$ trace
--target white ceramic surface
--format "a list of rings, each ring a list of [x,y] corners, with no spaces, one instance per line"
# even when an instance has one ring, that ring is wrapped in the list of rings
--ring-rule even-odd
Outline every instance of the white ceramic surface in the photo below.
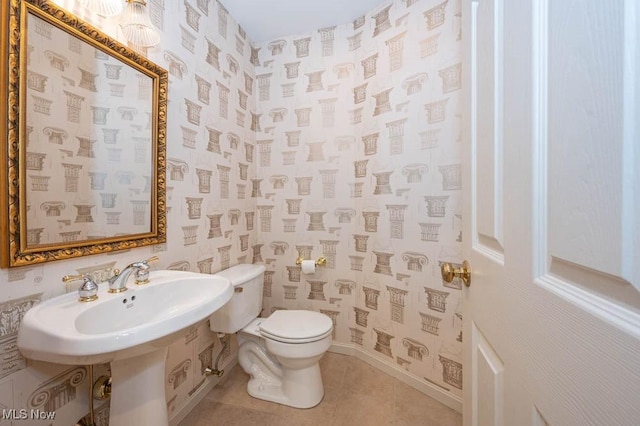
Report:
[[[79,302],[75,292],[49,299],[31,308],[24,316],[18,333],[18,347],[27,358],[63,364],[84,365],[109,362],[138,355],[167,345],[174,334],[206,318],[228,301],[234,293],[229,280],[212,275],[180,271],[163,270],[151,272],[148,285],[133,285],[133,276],[129,281],[129,290],[121,293],[108,293],[106,284],[100,284],[97,300],[90,302]]]

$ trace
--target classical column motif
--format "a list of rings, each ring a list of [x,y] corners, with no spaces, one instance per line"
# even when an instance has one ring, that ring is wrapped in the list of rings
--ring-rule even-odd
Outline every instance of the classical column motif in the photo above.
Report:
[[[288,280],[291,282],[300,282],[301,270],[301,266],[293,265],[295,266],[286,266],[287,271],[288,275]]]
[[[422,330],[430,334],[439,335],[439,324],[442,319],[425,313],[419,312],[420,317],[421,315]]]
[[[402,68],[403,64],[403,45],[404,37],[407,31],[405,31],[387,40],[385,43],[389,50],[389,57],[390,71],[393,72],[398,70]]]
[[[377,310],[378,308],[378,298],[380,294],[380,291],[370,287],[364,286],[362,287],[365,297],[365,306],[370,309]]]
[[[197,231],[198,225],[192,225],[190,226],[185,226],[181,227],[181,228],[183,232],[183,245],[185,246],[192,245],[197,243]]]
[[[443,368],[443,381],[459,389],[462,389],[463,382],[462,375],[462,369],[463,367],[461,363],[450,359],[443,356],[439,354],[439,360],[442,364]]]
[[[442,92],[447,93],[455,91],[460,90],[462,86],[462,63],[458,63],[451,66],[439,70],[439,75],[442,80]]]
[[[340,242],[339,240],[319,240],[319,241],[323,248],[322,254],[326,259],[326,269],[335,269],[335,262],[337,251],[336,253],[336,248]]]
[[[443,190],[460,190],[462,185],[461,184],[461,178],[462,164],[452,164],[450,165],[439,166],[439,170],[443,177],[442,186]]]
[[[289,244],[287,242],[283,241],[274,241],[270,243],[270,246],[273,250],[273,255],[277,256],[280,255],[284,255],[286,250],[289,248]]]
[[[67,116],[67,120],[72,123],[79,123],[80,116],[80,112],[82,108],[82,103],[86,98],[64,90],[66,96]],[[34,106],[34,111],[48,115],[51,102],[45,99],[34,96],[35,105]],[[94,124],[106,124],[106,116],[109,110],[101,109],[97,112],[93,109],[97,107],[92,107],[92,114]]]
[[[351,343],[354,343],[360,345],[361,347],[363,343],[363,339],[364,331],[358,329],[353,327],[349,327],[349,328],[351,335],[351,340],[350,338]]]
[[[374,191],[374,195],[383,194],[391,194],[392,192],[390,181],[390,177],[393,171],[380,171],[382,172],[372,173],[376,180],[376,185]]]
[[[374,268],[374,272],[391,276],[392,274],[390,263],[390,258],[395,254],[384,252],[377,251],[373,251],[376,257],[376,264]]]
[[[198,100],[203,103],[208,105],[209,104],[211,84],[210,82],[201,77],[196,74],[194,77],[197,85],[197,92]]]
[[[371,17],[375,20],[375,27],[373,33],[373,38],[385,31],[392,27],[389,16],[389,11],[392,5],[388,5],[383,9]]]
[[[297,194],[301,196],[306,195],[310,195],[311,191],[311,183],[313,179],[313,177],[295,177],[295,179],[297,186]]]
[[[271,297],[272,293],[273,281],[273,277],[275,273],[275,271],[265,271],[264,275],[263,290],[263,296],[266,297]]]
[[[353,234],[353,236],[355,243],[355,251],[360,252],[367,252],[367,241],[369,237],[369,236],[365,235]]]
[[[427,256],[421,253],[413,252],[405,252],[402,257],[403,261],[407,262],[407,270],[417,272],[421,272],[423,267],[429,264],[429,260]]]
[[[421,240],[424,241],[438,242],[439,229],[442,225],[438,223],[419,223],[421,230]]]
[[[400,289],[390,286],[386,286],[390,296],[390,316],[392,321],[402,324],[404,324],[404,297],[408,294],[407,290]]]
[[[393,358],[391,347],[391,339],[396,337],[382,330],[376,329],[378,328],[373,328],[373,330],[377,336],[377,340],[374,346],[374,350],[392,358]]]
[[[220,137],[222,133],[221,131],[208,127],[206,127],[208,134],[208,139],[207,150],[211,152],[217,153],[221,153]]]
[[[390,227],[390,238],[395,239],[403,239],[403,233],[404,213],[408,206],[409,205],[385,205],[389,213]]]
[[[368,156],[369,155],[375,155],[377,152],[377,142],[379,137],[379,133],[372,133],[362,137],[362,141],[364,145],[364,154]]]
[[[187,373],[192,363],[190,359],[186,359],[176,366],[169,374],[167,378],[168,383],[173,386],[174,390],[178,388],[182,383],[186,382],[187,378]]]
[[[209,220],[209,226],[208,239],[220,237],[222,236],[221,222],[221,218],[224,214],[212,214],[206,216]]]
[[[336,26],[331,26],[333,27],[328,27],[317,30],[320,34],[322,50],[322,56],[332,56],[334,51],[334,46],[335,32]]]
[[[404,130],[404,126],[407,120],[406,117],[405,119],[395,120],[395,121],[386,123],[389,134],[390,155],[402,154],[403,150]]]
[[[374,111],[373,116],[375,116],[391,111],[391,106],[389,97],[390,93],[393,89],[386,89],[376,94],[372,95],[375,100],[376,105]]]
[[[362,60],[361,64],[363,68],[363,79],[367,79],[376,75],[377,69],[377,63],[378,53],[376,53]]]
[[[339,290],[339,294],[344,295],[351,295],[353,290],[355,289],[355,281],[344,279],[339,279],[335,281],[335,285]]]
[[[322,79],[322,75],[324,72],[324,70],[320,70],[312,72],[304,74],[308,77],[308,84],[305,92],[310,92],[324,90]]]
[[[257,208],[260,217],[261,229],[262,232],[271,232],[271,226],[272,212],[275,206],[262,206],[258,205]]]
[[[225,166],[218,164],[217,167],[219,177],[220,191],[220,198],[225,199],[229,199],[229,194],[230,172],[231,168],[229,166]]]
[[[429,309],[440,312],[444,313],[446,310],[446,298],[450,293],[425,287],[424,288],[427,295],[427,304]]]
[[[355,214],[355,210],[352,208],[337,208],[334,212],[336,217],[338,217],[338,223],[351,223],[351,218],[356,215]]]
[[[378,218],[380,214],[378,211],[363,211],[362,213],[364,220],[364,228],[365,232],[377,232],[378,228]]]
[[[366,328],[367,326],[367,319],[370,312],[356,307],[353,307],[353,308],[355,315],[355,323],[358,325]]]
[[[254,226],[255,212],[249,211],[250,212],[245,212],[245,223],[247,231],[255,229],[254,228]]]
[[[424,105],[426,113],[427,123],[429,124],[433,124],[445,121],[446,117],[446,106],[448,101],[448,97],[446,99],[439,101],[429,103]]]
[[[328,282],[317,280],[307,280],[307,282],[310,286],[310,291],[307,299],[312,300],[318,300],[325,301],[326,299],[324,292],[324,285]]]
[[[252,188],[251,197],[254,198],[262,197],[261,189],[261,185],[262,179],[251,179],[252,184]]]
[[[434,7],[424,12],[423,15],[426,19],[427,29],[430,31],[444,24],[446,17],[445,10],[448,0],[445,1]]]
[[[187,205],[188,215],[188,219],[199,219],[201,216],[201,205],[204,198],[185,197],[185,201]]]
[[[335,198],[336,176],[339,170],[337,169],[330,170],[321,170],[318,172],[322,175],[323,189],[323,198],[327,199],[331,199]]]
[[[363,269],[363,263],[364,257],[360,256],[349,255],[350,263],[350,269],[354,271],[362,271]]]
[[[323,222],[323,217],[326,213],[326,211],[307,211],[306,213],[310,216],[309,223],[306,231],[324,231],[326,230],[325,226]]]
[[[77,393],[77,388],[84,382],[87,375],[87,369],[83,366],[79,366],[71,368],[43,383],[27,398],[27,404],[29,409],[39,410],[52,413],[59,410],[76,399]]]
[[[184,126],[180,126],[182,133],[182,145],[187,148],[194,149],[196,148],[196,143],[197,131],[193,129],[188,128]]]
[[[267,73],[265,74],[256,75],[256,79],[258,83],[259,93],[259,101],[266,101],[270,100],[270,79],[273,73]]]
[[[313,108],[302,108],[298,109],[295,109],[294,111],[296,115],[297,121],[297,126],[300,127],[306,127],[310,125],[310,120],[312,109]]]
[[[407,348],[407,355],[411,358],[415,359],[422,362],[424,356],[429,356],[429,351],[427,347],[419,341],[409,338],[404,338],[402,341],[404,347]]]
[[[294,44],[296,51],[296,56],[299,58],[303,57],[307,57],[309,54],[309,45],[311,41],[311,36],[306,38],[294,40]]]
[[[402,174],[407,177],[407,183],[409,184],[414,183],[418,183],[422,182],[422,176],[428,172],[428,165],[419,163],[410,164],[406,165],[402,168]]]
[[[448,195],[446,196],[425,196],[425,200],[427,208],[427,215],[430,217],[444,217],[446,213],[446,203],[449,197]]]
[[[230,264],[230,255],[231,245],[226,245],[228,246],[219,247],[218,249],[220,260],[221,269],[225,269],[229,268]]]
[[[327,99],[317,100],[320,105],[322,113],[322,124],[324,128],[334,127],[335,121],[335,105],[339,98],[331,98]]]
[[[260,162],[260,166],[267,167],[271,166],[271,152],[273,141],[271,138],[266,140],[257,140],[259,158]]]
[[[335,339],[336,335],[336,331],[338,327],[337,321],[338,315],[341,313],[338,311],[324,309],[320,309],[319,311],[324,314],[331,318],[333,325],[332,334],[332,338]]]

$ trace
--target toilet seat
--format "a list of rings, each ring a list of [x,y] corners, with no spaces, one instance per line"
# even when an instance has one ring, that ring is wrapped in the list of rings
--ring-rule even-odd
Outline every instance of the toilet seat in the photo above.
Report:
[[[333,327],[333,322],[327,315],[318,312],[303,310],[278,310],[259,324],[258,328],[260,333],[263,337],[285,343],[306,343],[320,340],[331,334]]]

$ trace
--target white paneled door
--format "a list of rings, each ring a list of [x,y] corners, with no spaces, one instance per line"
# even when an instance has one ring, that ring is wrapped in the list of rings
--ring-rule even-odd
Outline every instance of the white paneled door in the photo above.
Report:
[[[472,280],[464,295],[464,425],[640,426],[640,2],[633,0],[462,0],[465,47],[465,172],[464,249],[472,270]]]

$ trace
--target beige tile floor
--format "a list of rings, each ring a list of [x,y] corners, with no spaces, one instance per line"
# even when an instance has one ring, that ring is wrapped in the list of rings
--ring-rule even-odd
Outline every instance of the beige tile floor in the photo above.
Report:
[[[253,425],[270,426],[292,425],[299,426],[320,425],[324,426],[355,425],[380,426],[384,425],[462,426],[462,419],[460,414],[394,378],[353,357],[331,353],[327,353],[320,362],[325,389],[324,399],[317,407],[304,410],[294,408],[253,398],[245,391],[249,377],[238,365],[226,374],[221,381],[194,409],[180,424],[180,426],[249,426]]]

